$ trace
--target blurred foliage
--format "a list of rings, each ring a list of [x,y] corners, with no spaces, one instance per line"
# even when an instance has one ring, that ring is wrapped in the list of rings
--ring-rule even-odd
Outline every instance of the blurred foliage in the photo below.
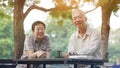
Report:
[[[13,42],[14,44],[13,33],[13,26],[12,19],[8,18],[8,19],[3,17],[2,20],[0,17],[1,22],[0,20],[0,60],[1,58],[4,59],[9,59],[13,58],[13,51],[14,47]]]
[[[13,42],[14,44],[13,35],[13,24],[12,19],[8,18],[7,20],[6,16],[1,19],[0,17],[1,22],[0,20],[0,60],[1,58],[4,59],[9,59],[13,58],[13,51],[14,47]]]
[[[10,39],[12,38],[3,38],[5,39],[0,39],[0,59],[12,59],[13,57],[13,48],[14,50],[13,45],[13,40]]]
[[[70,15],[71,11],[72,10],[57,10],[55,11],[51,11],[50,14],[51,16],[57,19],[65,18],[71,18],[71,13]],[[60,18],[60,17],[61,17],[62,18]]]
[[[1,0],[0,3],[0,21],[1,19],[0,24],[0,59],[12,59],[13,57],[13,51],[14,47],[13,42],[14,44],[13,31],[13,17],[12,16],[13,12],[12,11],[14,10],[11,10],[11,7],[14,6],[10,3],[13,3],[11,1],[13,0]]]
[[[42,1],[40,0],[26,0],[25,3],[25,5],[23,6],[29,7],[34,4],[38,4]]]
[[[13,7],[13,0],[0,0],[0,5],[5,6],[3,7],[10,6],[8,7]]]
[[[78,7],[80,2],[80,0],[53,0],[54,5],[58,8],[62,8],[71,7]]]
[[[13,14],[13,0],[0,0],[0,13],[4,12],[6,15],[14,15]],[[8,17],[9,17],[10,16],[8,16]]]
[[[109,43],[109,51],[108,49],[109,53],[109,61],[115,63],[117,58],[120,58],[120,41],[119,43],[120,38],[119,33],[120,35],[120,29],[118,29],[114,31],[111,30],[110,35],[110,36],[109,40],[110,38]]]

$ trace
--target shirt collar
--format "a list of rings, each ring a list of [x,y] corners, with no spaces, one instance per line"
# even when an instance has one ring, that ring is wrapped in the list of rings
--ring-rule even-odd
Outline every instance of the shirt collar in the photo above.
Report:
[[[87,25],[86,35],[90,35],[91,31],[91,28],[88,26]]]
[[[85,35],[88,35],[89,36],[91,32],[91,30],[89,26],[87,26],[87,29]],[[77,30],[77,34],[76,37],[79,38],[80,36],[79,32]]]
[[[34,40],[34,42],[37,43],[37,40],[33,34]],[[44,36],[41,41],[42,42],[45,38],[45,36]]]

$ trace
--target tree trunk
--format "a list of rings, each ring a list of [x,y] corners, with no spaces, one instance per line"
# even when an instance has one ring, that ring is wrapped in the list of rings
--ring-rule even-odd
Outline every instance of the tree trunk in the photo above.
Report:
[[[113,1],[115,0],[111,1],[107,3],[106,3],[103,5],[102,5],[101,9],[102,7],[102,25],[101,32],[102,38],[103,52],[103,58],[107,60],[108,60],[108,46],[109,34],[110,28],[109,24],[110,20],[110,16],[114,7],[113,5],[114,5]]]
[[[108,46],[109,32],[110,28],[109,23],[109,18],[110,20],[109,14],[108,16],[106,9],[105,11],[103,7],[102,10],[102,27],[101,32],[102,38],[103,52],[103,57],[104,59],[108,59]]]
[[[24,1],[26,0],[15,0],[14,5],[14,59],[19,59],[21,56],[23,51],[24,41],[25,36],[24,33],[23,25],[24,17],[23,11]]]

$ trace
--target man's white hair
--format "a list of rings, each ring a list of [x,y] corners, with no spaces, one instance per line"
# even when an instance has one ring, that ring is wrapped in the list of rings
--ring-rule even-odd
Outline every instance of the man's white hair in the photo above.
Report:
[[[79,9],[72,9],[72,15],[76,12],[78,12],[84,16],[86,17],[85,12]]]

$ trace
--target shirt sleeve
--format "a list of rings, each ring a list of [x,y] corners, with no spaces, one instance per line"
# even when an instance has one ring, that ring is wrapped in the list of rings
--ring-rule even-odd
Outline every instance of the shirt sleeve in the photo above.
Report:
[[[23,55],[22,54],[21,59],[27,59],[27,55],[28,57],[27,52],[29,50],[34,51],[33,45],[32,41],[33,43],[33,39],[29,36],[25,38],[24,44]]]
[[[46,50],[44,51],[50,51],[51,50],[50,41],[49,37],[47,35],[45,43],[46,47]]]
[[[76,43],[74,35],[71,35],[71,36],[69,40],[68,49],[68,53],[70,52],[77,53],[75,51],[75,47]]]
[[[30,37],[26,37],[25,41],[24,42],[24,51],[30,50],[34,51],[34,42],[33,44],[34,40]]]

